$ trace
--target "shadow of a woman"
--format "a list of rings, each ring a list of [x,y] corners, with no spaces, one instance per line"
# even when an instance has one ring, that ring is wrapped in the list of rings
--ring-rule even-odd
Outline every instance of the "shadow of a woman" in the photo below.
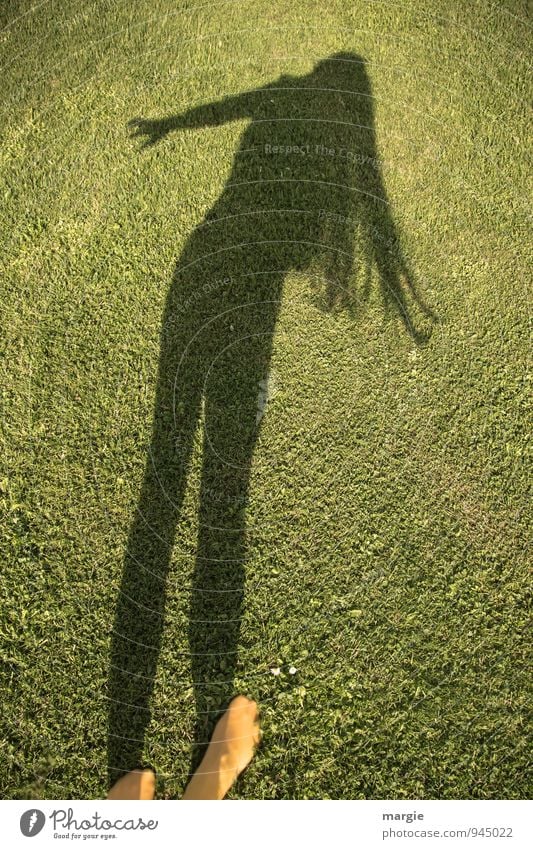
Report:
[[[132,121],[135,132],[150,147],[173,131],[220,125],[231,120],[249,119],[225,189],[188,240],[173,275],[162,320],[161,347],[152,434],[138,508],[130,530],[112,636],[109,682],[109,780],[143,763],[144,736],[150,717],[150,702],[163,632],[166,583],[196,429],[203,418],[203,444],[198,535],[189,620],[189,645],[197,714],[196,743],[206,743],[215,717],[232,695],[244,588],[246,551],[245,515],[251,464],[261,418],[260,401],[267,375],[284,279],[289,271],[303,271],[319,284],[319,303],[325,308],[358,311],[369,295],[372,267],[376,268],[385,310],[394,313],[417,344],[427,338],[418,325],[430,326],[432,315],[417,293],[400,246],[383,183],[376,147],[371,87],[362,57],[347,52],[326,58],[304,77],[283,76],[269,85],[162,119]]]

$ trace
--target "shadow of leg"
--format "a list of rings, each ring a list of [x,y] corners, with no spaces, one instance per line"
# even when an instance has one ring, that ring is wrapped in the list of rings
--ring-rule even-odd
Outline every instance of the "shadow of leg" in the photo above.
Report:
[[[163,630],[167,575],[170,563],[177,520],[185,488],[188,463],[199,411],[199,393],[194,391],[192,382],[183,397],[181,418],[174,422],[172,396],[175,359],[164,352],[161,358],[153,435],[149,451],[138,508],[130,532],[112,634],[108,696],[109,700],[108,759],[109,780],[111,784],[124,772],[143,765],[144,736],[151,717],[149,703],[152,694]]]
[[[260,382],[267,375],[273,328],[273,318],[270,307],[263,319],[268,330],[242,337],[222,348],[211,363],[206,378],[204,449],[201,491],[200,522],[196,565],[192,591],[189,634],[197,715],[192,771],[198,765],[220,711],[225,709],[233,694],[244,593],[246,547],[245,516],[252,458],[258,431],[257,404]]]

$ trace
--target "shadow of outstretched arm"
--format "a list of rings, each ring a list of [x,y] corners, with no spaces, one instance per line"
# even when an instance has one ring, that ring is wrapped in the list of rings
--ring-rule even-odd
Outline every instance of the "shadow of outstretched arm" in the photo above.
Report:
[[[245,92],[245,93],[193,108],[181,114],[172,115],[165,118],[152,120],[140,118],[133,119],[127,124],[132,132],[132,137],[145,137],[142,149],[153,146],[173,131],[219,126],[228,122],[239,120],[250,116],[250,101],[255,92]]]

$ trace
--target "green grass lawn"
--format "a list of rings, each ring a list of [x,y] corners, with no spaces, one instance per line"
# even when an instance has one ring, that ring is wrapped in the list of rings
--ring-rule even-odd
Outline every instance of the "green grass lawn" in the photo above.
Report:
[[[4,798],[93,798],[105,795],[109,781],[138,759],[157,768],[160,798],[180,796],[200,742],[233,692],[243,692],[260,703],[265,743],[232,794],[233,798],[519,798],[528,796],[527,467],[531,173],[528,160],[531,23],[526,2],[378,0],[192,2],[101,0],[6,2],[0,14],[0,199],[2,314],[1,703],[0,792]]]

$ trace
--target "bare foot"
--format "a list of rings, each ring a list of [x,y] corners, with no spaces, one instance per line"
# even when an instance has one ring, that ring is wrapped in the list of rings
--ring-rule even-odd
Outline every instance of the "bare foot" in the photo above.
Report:
[[[153,800],[155,792],[155,773],[150,769],[143,770],[134,770],[121,777],[113,786],[108,794],[107,799],[118,800]]]
[[[240,773],[245,769],[252,759],[256,748],[260,740],[260,731],[257,704],[242,695],[233,699],[228,708],[217,724],[205,755],[185,791],[182,799],[222,799],[229,790]]]

